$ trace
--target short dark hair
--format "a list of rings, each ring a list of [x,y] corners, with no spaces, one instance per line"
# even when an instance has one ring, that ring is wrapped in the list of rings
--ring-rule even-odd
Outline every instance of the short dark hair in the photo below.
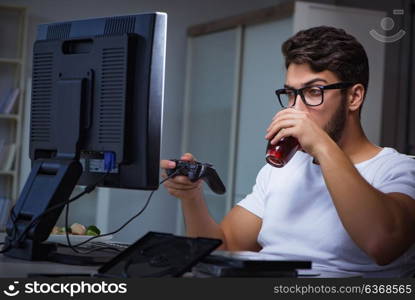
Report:
[[[282,44],[282,52],[285,58],[285,65],[287,69],[291,63],[298,64],[307,63],[314,72],[319,72],[328,70],[336,74],[340,80],[356,83],[361,83],[365,89],[365,96],[367,90],[369,78],[369,68],[367,55],[362,45],[352,35],[348,34],[342,29],[326,26],[320,26],[300,31]]]

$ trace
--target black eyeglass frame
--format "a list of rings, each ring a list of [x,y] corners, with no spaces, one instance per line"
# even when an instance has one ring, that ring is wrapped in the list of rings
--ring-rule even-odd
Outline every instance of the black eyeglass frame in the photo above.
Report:
[[[304,87],[299,89],[291,88],[287,88],[277,89],[275,92],[278,98],[280,104],[282,108],[287,108],[295,106],[298,94],[299,96],[300,94],[301,99],[305,105],[310,106],[317,106],[321,105],[324,101],[324,90],[341,89],[346,89],[357,83],[351,82],[337,82],[339,83],[335,83],[327,85],[307,86]],[[318,104],[309,104],[306,100],[303,93],[304,90],[311,88],[319,88],[321,91],[321,102]],[[283,103],[280,97],[280,95],[286,92],[288,90],[293,91],[295,95],[294,102],[291,106],[287,106],[283,105]]]

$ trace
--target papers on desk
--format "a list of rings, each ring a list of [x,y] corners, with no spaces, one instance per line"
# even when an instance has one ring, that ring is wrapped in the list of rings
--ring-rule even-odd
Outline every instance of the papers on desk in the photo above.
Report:
[[[212,255],[216,255],[224,257],[242,260],[248,260],[263,261],[261,260],[272,261],[281,260],[281,257],[272,254],[260,252],[246,251],[231,251],[217,250],[212,253]]]
[[[239,265],[244,267],[244,271],[235,270],[227,268],[222,265],[219,267],[213,267],[210,265],[202,265],[205,271],[209,272],[214,276],[224,277],[231,276],[243,277],[244,276],[271,277],[301,277],[305,278],[309,277],[316,278],[339,278],[362,277],[361,273],[349,272],[343,272],[330,270],[319,265],[312,265],[311,261],[298,261],[282,260],[280,256],[268,253],[247,251],[227,251],[217,250],[212,253],[213,256],[223,257],[224,261],[227,259],[237,265],[239,260]],[[296,273],[292,274],[293,269]]]

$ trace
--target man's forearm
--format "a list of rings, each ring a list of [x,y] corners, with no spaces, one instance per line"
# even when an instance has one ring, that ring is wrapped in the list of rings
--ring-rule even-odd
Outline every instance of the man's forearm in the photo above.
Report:
[[[210,215],[205,201],[202,194],[194,199],[185,199],[181,200],[182,209],[185,221],[186,231],[187,235],[193,237],[205,237],[221,239],[223,243],[219,249],[226,250],[226,243],[225,239],[224,234],[220,226]]]
[[[388,257],[398,257],[406,247],[407,239],[403,236],[408,233],[408,225],[404,223],[409,220],[404,208],[398,202],[371,186],[360,174],[349,159],[339,147],[334,142],[321,153],[318,158],[320,165],[326,184],[343,225],[351,237],[359,247],[378,261],[382,261],[382,254]]]

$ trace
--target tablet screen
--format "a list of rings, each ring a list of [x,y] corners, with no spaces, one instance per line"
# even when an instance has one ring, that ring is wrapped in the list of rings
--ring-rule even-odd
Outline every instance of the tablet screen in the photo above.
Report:
[[[116,256],[98,270],[98,276],[109,277],[178,277],[191,270],[192,267],[204,257],[210,253],[221,244],[221,240],[208,238],[194,238],[178,236],[172,234],[153,232],[149,232],[125,250]]]

